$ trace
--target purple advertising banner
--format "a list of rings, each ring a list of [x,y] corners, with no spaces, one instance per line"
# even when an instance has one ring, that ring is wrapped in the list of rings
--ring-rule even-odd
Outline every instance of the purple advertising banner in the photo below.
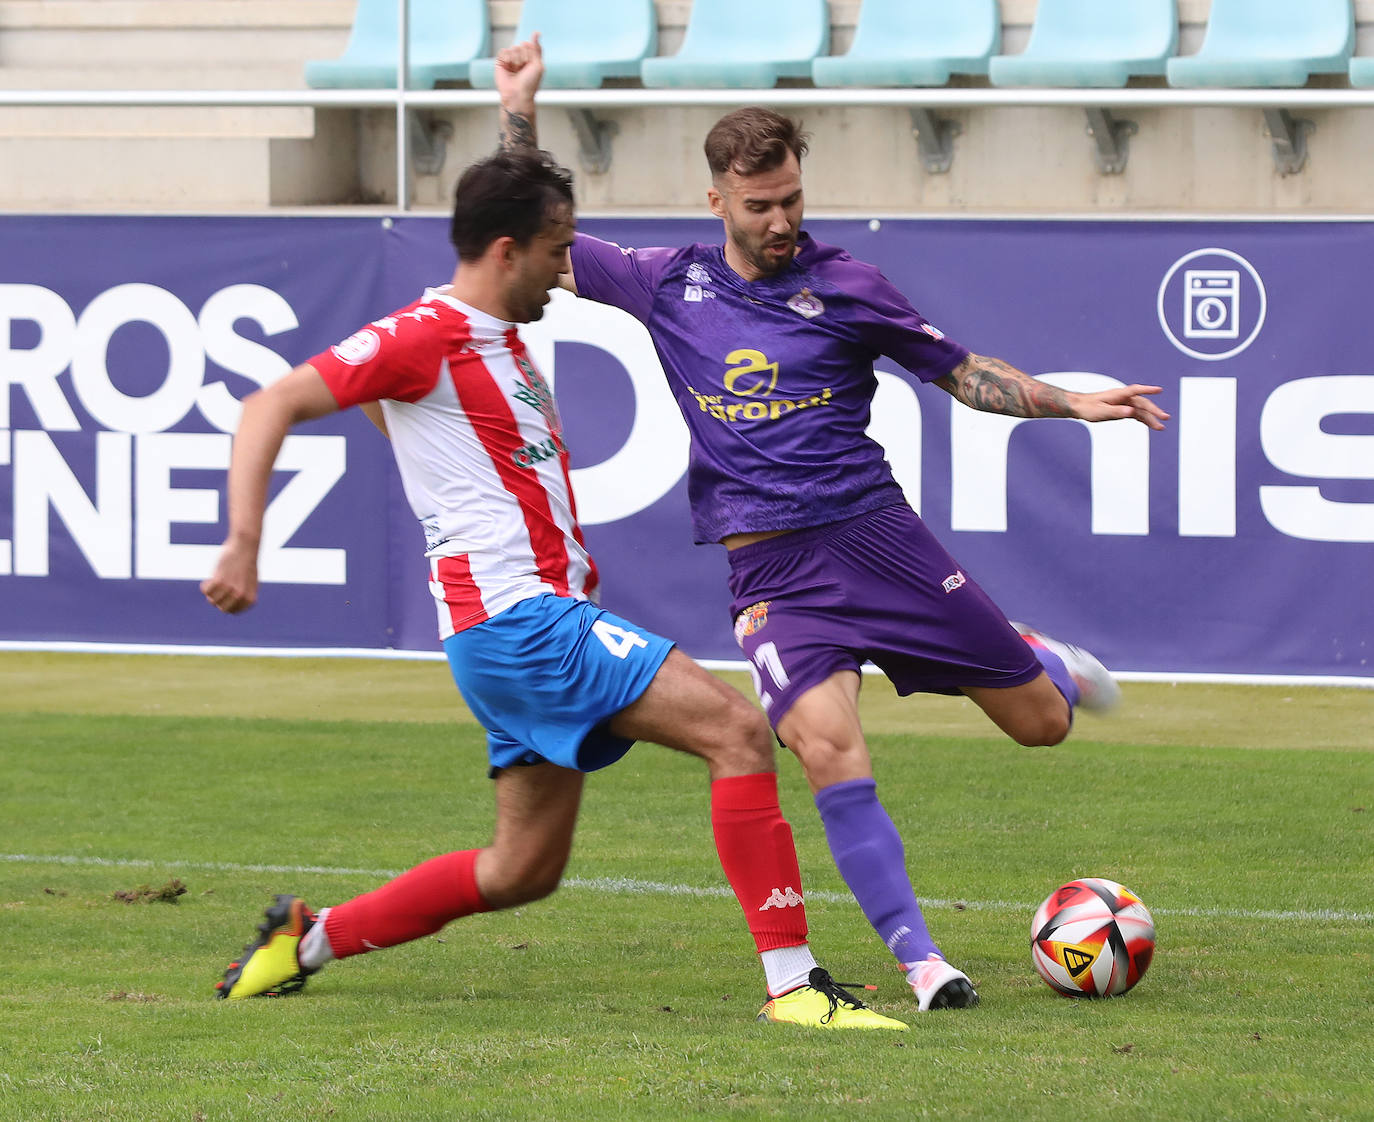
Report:
[[[873,428],[910,500],[969,573],[1014,617],[1094,649],[1112,667],[1129,673],[1374,678],[1374,321],[1364,308],[1374,259],[1374,224],[1345,222],[886,220],[811,220],[809,232],[881,267],[932,323],[967,346],[1075,391],[1133,382],[1158,385],[1171,422],[1162,434],[1130,422],[1025,421],[968,410],[881,357]],[[438,651],[420,533],[404,501],[385,440],[355,411],[302,426],[289,438],[279,461],[264,535],[259,606],[241,617],[221,617],[198,593],[225,530],[224,476],[242,397],[453,273],[445,219],[434,217],[13,217],[0,218],[0,642]],[[645,330],[624,314],[559,293],[543,320],[521,332],[559,397],[581,516],[602,575],[603,603],[705,659],[735,660],[721,547],[692,545],[685,493],[687,438]],[[630,246],[719,239],[714,220],[583,219],[581,229]]]

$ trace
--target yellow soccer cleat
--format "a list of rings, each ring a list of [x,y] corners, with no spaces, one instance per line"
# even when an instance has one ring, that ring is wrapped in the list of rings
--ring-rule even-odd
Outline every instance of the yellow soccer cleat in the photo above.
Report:
[[[789,1023],[827,1029],[882,1029],[906,1031],[908,1027],[905,1023],[877,1013],[844,989],[821,966],[811,969],[807,984],[770,999],[761,1010],[756,1019],[761,1022]]]
[[[284,894],[276,896],[275,903],[267,909],[264,921],[257,926],[260,938],[246,947],[239,961],[231,963],[222,981],[215,984],[219,999],[235,1000],[257,996],[278,997],[299,992],[304,986],[308,975],[315,972],[302,969],[298,956],[301,940],[316,923],[316,917],[299,897]]]

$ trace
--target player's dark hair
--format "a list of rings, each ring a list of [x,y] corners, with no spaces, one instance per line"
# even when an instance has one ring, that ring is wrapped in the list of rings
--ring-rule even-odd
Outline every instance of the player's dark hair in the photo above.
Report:
[[[558,165],[546,151],[529,148],[503,150],[467,168],[457,182],[450,234],[451,241],[461,261],[472,262],[481,258],[491,244],[500,237],[511,237],[520,245],[528,244],[563,208],[574,205],[572,173]]]
[[[802,130],[799,122],[763,107],[751,106],[734,111],[721,118],[708,133],[703,147],[713,177],[718,177],[729,171],[742,176],[772,170],[783,164],[789,152],[800,161],[808,150],[809,134]]]

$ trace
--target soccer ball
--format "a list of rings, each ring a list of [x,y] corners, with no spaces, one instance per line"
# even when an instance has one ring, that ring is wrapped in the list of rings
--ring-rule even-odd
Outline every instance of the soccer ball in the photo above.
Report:
[[[1104,997],[1124,994],[1139,982],[1150,964],[1155,947],[1155,929],[1151,914],[1135,895],[1116,882],[1100,878],[1081,878],[1060,886],[1038,907],[1031,925],[1031,957],[1038,974],[1055,990],[1068,996]]]

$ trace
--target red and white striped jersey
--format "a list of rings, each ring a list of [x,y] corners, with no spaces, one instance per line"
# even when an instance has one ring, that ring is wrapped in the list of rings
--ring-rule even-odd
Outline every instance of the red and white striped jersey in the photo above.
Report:
[[[569,480],[569,457],[552,391],[531,361],[513,323],[498,320],[451,297],[448,287],[428,289],[420,300],[373,323],[310,361],[341,407],[380,401],[406,495],[424,530],[431,567],[431,589],[438,603],[440,640],[487,619],[522,600],[545,593],[589,599],[596,593],[597,570],[585,547]]]

